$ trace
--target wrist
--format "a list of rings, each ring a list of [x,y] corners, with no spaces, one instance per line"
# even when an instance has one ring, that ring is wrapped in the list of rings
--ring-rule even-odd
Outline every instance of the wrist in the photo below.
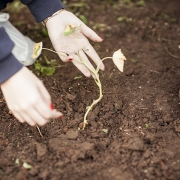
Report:
[[[59,10],[53,14],[42,21],[41,23],[46,27],[46,23],[53,17],[59,14],[63,11],[67,11],[63,8]]]

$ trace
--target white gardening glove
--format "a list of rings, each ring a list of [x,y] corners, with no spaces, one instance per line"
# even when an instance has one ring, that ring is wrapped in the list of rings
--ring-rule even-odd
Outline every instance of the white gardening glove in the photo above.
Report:
[[[54,48],[56,51],[64,53],[68,55],[66,57],[59,55],[62,61],[66,62],[71,60],[74,65],[87,77],[91,76],[91,72],[82,64],[79,62],[79,57],[77,56],[78,52],[78,50],[81,56],[84,60],[91,68],[93,67],[86,55],[87,54],[94,61],[96,65],[100,65],[100,69],[104,71],[104,65],[100,60],[99,56],[89,42],[87,38],[91,39],[93,41],[97,42],[101,42],[104,40],[98,36],[93,30],[88,27],[78,18],[75,15],[68,11],[63,11],[57,15],[54,16],[47,21],[46,25],[49,35],[50,38]],[[74,34],[68,35],[70,36],[65,36],[64,33],[65,30],[68,25],[78,26],[82,25],[79,31],[77,31],[76,36],[76,38]],[[86,54],[80,49],[84,48],[86,52]]]
[[[42,83],[34,74],[25,67],[23,67],[23,68],[10,78],[2,84],[1,83],[1,88],[9,108],[12,112],[15,117],[21,122],[26,122],[30,125],[32,126],[37,125],[41,126],[46,124],[52,118],[58,118],[62,117],[62,113],[61,113],[54,109],[51,103],[51,97]]]

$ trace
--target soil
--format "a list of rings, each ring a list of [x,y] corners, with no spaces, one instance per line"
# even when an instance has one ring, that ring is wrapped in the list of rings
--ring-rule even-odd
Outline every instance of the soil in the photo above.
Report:
[[[52,97],[52,101],[57,109],[64,113],[64,117],[60,120],[53,120],[45,126],[40,128],[43,137],[41,137],[37,129],[26,124],[19,123],[8,109],[0,91],[0,160],[0,179],[5,180],[84,180],[126,180],[180,180],[180,112],[179,108],[180,70],[180,4],[178,0],[164,0],[154,1],[146,0],[145,5],[140,1],[85,1],[69,0],[67,8],[78,16],[83,15],[87,18],[88,26],[94,29],[105,40],[101,43],[92,43],[100,57],[111,56],[113,52],[120,48],[127,58],[123,73],[119,72],[110,60],[105,62],[106,70],[100,73],[100,77],[103,87],[103,99],[91,112],[88,117],[88,125],[85,130],[78,130],[79,125],[83,120],[86,107],[98,96],[98,89],[92,78],[80,77],[82,74],[70,63],[64,63],[58,60],[61,67],[56,68],[55,74],[49,77],[39,75]],[[37,42],[43,41],[45,47],[53,48],[42,24],[36,24],[28,9],[20,6],[16,2],[6,9],[11,15],[11,21],[23,34],[27,35]],[[58,59],[57,55],[43,51],[49,59]],[[22,163],[28,163],[32,168],[24,168]]]

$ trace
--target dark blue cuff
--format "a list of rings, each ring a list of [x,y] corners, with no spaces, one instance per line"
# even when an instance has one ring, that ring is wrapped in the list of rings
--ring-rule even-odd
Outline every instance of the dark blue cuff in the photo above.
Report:
[[[65,7],[60,0],[21,0],[22,3],[28,6],[29,9],[32,15],[35,17],[36,21],[36,22],[40,22],[47,18],[48,17],[49,17],[53,14],[59,10],[63,8],[65,8]]]
[[[14,44],[12,40],[9,37],[4,28],[0,27],[0,84],[1,84],[8,79],[22,68],[23,66],[14,56],[11,52],[14,46]]]
[[[5,57],[7,58],[2,61],[1,59],[0,68],[0,84],[1,84],[7,80],[17,72],[23,67],[23,64],[22,64],[15,58],[13,54],[11,54],[7,57]]]

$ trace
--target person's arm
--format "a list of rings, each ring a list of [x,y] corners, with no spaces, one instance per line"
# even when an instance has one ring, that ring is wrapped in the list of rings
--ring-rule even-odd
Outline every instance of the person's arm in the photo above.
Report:
[[[34,17],[35,18],[37,23],[41,22],[42,21],[56,12],[61,9],[65,8],[65,7],[60,0],[21,0],[22,3],[26,5],[29,9],[31,13]]]
[[[94,61],[96,65],[100,64],[100,69],[104,71],[104,65],[101,61],[100,58],[94,49],[91,45],[88,40],[88,38],[96,42],[101,42],[104,40],[98,36],[94,31],[87,26],[78,18],[73,14],[70,12],[66,11],[62,11],[56,15],[52,17],[53,14],[57,12],[65,7],[60,0],[20,0],[23,4],[27,5],[31,12],[34,16],[37,22],[40,22],[44,20],[49,17],[51,17],[47,22],[46,25],[51,41],[55,50],[64,53],[68,55],[66,57],[62,56],[59,55],[62,61],[67,62],[71,60],[71,61],[85,76],[89,77],[91,76],[91,72],[81,63],[77,54],[80,52],[82,56],[87,63],[92,69],[93,67],[87,56],[83,51],[82,53],[82,48],[79,44],[83,45],[83,48],[89,49],[87,53],[90,58]],[[65,37],[63,33],[66,28],[69,24],[77,26],[81,26],[81,28],[78,35],[80,37],[78,41],[75,37]]]
[[[5,29],[1,27],[0,30],[0,86],[9,108],[15,117],[21,122],[27,122],[30,126],[39,125],[45,125],[50,119],[55,118],[62,117],[62,113],[61,113],[54,109],[52,109],[51,102],[51,98],[49,94],[43,84],[36,76],[20,63],[18,61],[11,52],[14,46],[14,44],[6,33]]]
[[[9,37],[4,28],[1,27],[0,30],[0,84],[1,84],[12,76],[22,68],[23,66],[14,56],[11,51],[12,51],[13,47],[14,47],[14,43],[12,41]]]

